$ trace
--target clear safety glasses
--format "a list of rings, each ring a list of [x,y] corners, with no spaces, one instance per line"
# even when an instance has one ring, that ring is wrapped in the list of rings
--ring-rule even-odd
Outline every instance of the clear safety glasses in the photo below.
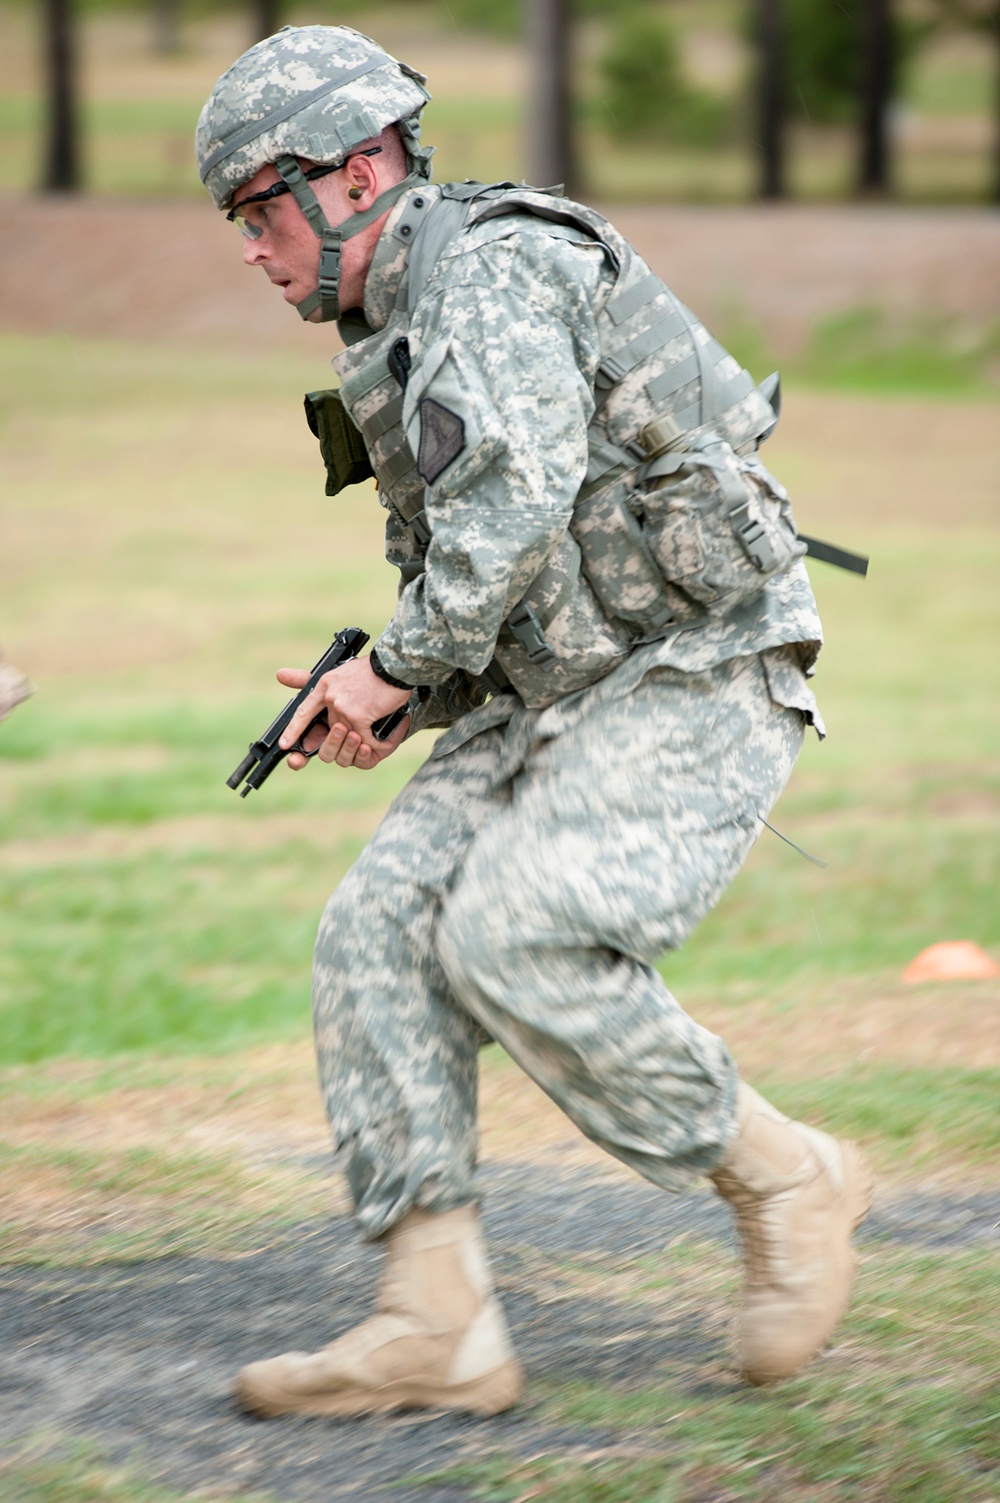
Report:
[[[259,192],[241,200],[229,210],[226,216],[228,222],[233,223],[244,237],[250,239],[260,238],[264,232],[264,226],[248,219],[244,212],[247,207],[269,201],[290,191],[289,184],[282,180]],[[321,165],[310,169],[303,174],[306,180],[310,182],[344,168],[353,157],[361,155],[369,157],[382,153],[381,145],[353,152],[342,162],[334,165]]]

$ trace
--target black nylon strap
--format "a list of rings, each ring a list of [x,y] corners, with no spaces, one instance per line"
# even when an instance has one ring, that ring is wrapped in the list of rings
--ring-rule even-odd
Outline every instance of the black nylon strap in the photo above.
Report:
[[[381,662],[374,648],[369,652],[369,664],[374,674],[383,681],[395,688],[400,689],[412,690],[415,686],[397,678],[390,673]]]
[[[863,577],[867,575],[869,564],[869,558],[849,551],[799,532],[800,540],[806,544],[807,555],[832,565],[858,574]]]

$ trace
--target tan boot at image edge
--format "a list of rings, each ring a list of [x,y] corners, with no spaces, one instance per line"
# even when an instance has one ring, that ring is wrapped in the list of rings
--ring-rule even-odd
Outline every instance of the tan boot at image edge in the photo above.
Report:
[[[739,1085],[739,1129],[724,1159],[710,1177],[719,1193],[734,1207],[744,1260],[744,1287],[739,1339],[739,1359],[744,1376],[753,1384],[768,1384],[793,1375],[826,1344],[849,1305],[857,1261],[850,1238],[870,1206],[874,1182],[871,1169],[857,1147],[785,1117],[748,1086]]]
[[[493,1294],[477,1212],[471,1206],[437,1214],[414,1210],[385,1235],[386,1264],[379,1287],[375,1315],[315,1354],[293,1352],[246,1366],[237,1377],[236,1394],[243,1407],[265,1417],[292,1414],[344,1416],[426,1407],[492,1414],[514,1405],[523,1390],[523,1373],[512,1349],[501,1307]]]

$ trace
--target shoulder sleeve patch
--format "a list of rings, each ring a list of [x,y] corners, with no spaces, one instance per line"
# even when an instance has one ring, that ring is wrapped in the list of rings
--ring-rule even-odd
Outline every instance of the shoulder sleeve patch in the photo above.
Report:
[[[431,398],[424,397],[419,403],[420,439],[417,460],[417,469],[424,481],[431,486],[465,448],[465,425],[462,418]]]

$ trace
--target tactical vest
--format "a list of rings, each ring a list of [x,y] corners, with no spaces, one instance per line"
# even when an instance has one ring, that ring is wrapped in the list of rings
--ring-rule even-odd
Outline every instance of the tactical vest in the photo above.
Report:
[[[386,555],[401,571],[401,589],[421,572],[430,534],[424,507],[425,487],[402,425],[403,405],[410,364],[407,336],[412,311],[441,256],[456,238],[494,218],[525,214],[547,222],[547,233],[600,245],[613,277],[612,291],[596,314],[600,356],[588,435],[589,463],[565,538],[502,626],[494,660],[479,681],[483,692],[511,684],[529,704],[542,705],[594,681],[622,661],[635,646],[731,613],[807,552],[807,541],[797,534],[786,492],[757,459],[757,448],[775,427],[779,403],[777,376],[759,386],[653,272],[625,239],[595,211],[561,198],[515,185],[452,184],[411,195],[391,233],[409,249],[405,289],[382,331],[340,329],[351,345],[333,361],[341,388],[306,396],[307,413],[326,460],[329,495],[374,473],[387,518]]]

